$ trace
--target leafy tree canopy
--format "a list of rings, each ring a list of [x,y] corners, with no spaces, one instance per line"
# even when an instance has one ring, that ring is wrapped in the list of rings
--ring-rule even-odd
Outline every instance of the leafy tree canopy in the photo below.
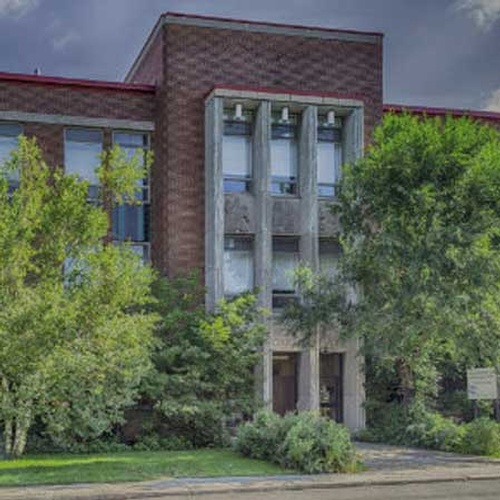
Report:
[[[141,379],[150,367],[149,360],[155,316],[146,310],[153,301],[150,290],[153,272],[128,249],[103,243],[108,231],[108,216],[101,207],[87,202],[88,183],[66,175],[59,169],[51,170],[44,161],[35,141],[20,137],[19,145],[0,177],[0,420],[4,425],[3,439],[7,456],[18,456],[23,452],[28,431],[36,419],[43,421],[53,438],[63,440],[70,435],[82,440],[99,435],[120,419],[123,406],[132,402]],[[137,186],[137,177],[143,174],[131,162],[128,183]],[[115,157],[122,158],[117,151],[107,154],[107,170],[113,170]],[[19,185],[14,190],[9,182],[13,171],[19,172]],[[122,161],[120,167],[127,170]]]
[[[307,285],[308,300],[288,318],[293,328],[303,331],[304,318],[309,314],[309,325],[330,322],[333,316],[340,317],[345,326],[344,332],[360,335],[364,339],[366,351],[380,363],[392,364],[397,370],[404,399],[410,398],[415,392],[429,390],[428,380],[435,380],[435,370],[440,360],[449,359],[470,366],[495,365],[500,358],[500,135],[497,130],[466,118],[434,118],[388,114],[375,132],[366,156],[344,170],[338,209],[341,219],[341,240],[344,250],[337,281],[325,287],[337,289],[332,301],[325,300],[324,285],[321,281]],[[357,301],[339,300],[339,290],[354,282],[358,290]]]

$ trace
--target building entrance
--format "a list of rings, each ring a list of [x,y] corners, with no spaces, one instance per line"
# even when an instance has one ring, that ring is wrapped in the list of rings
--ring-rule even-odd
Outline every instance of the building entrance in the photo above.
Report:
[[[295,353],[275,353],[273,356],[273,411],[281,415],[285,415],[286,413],[295,411],[297,402],[297,375],[298,355]]]
[[[343,383],[344,361],[344,354],[340,353],[326,353],[320,355],[320,405],[321,413],[338,422],[343,422],[344,418],[343,413]]]

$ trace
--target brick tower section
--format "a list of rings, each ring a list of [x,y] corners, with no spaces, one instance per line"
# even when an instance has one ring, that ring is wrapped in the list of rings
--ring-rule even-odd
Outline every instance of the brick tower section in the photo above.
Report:
[[[153,245],[152,252],[154,264],[169,276],[195,269],[204,270],[204,99],[214,86],[231,86],[283,90],[289,93],[338,93],[339,97],[354,95],[365,102],[365,142],[369,141],[371,131],[382,115],[382,36],[374,36],[370,41],[344,40],[307,36],[298,27],[295,35],[292,28],[285,34],[256,29],[249,31],[230,28],[234,23],[221,21],[215,26],[201,26],[177,21],[167,13],[155,34],[128,78],[132,83],[153,83],[155,71],[158,86],[156,107],[155,162],[152,187],[153,207]]]

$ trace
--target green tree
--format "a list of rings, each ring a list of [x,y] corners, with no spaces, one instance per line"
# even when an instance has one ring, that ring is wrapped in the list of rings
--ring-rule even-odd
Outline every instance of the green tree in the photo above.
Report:
[[[152,374],[145,391],[158,412],[163,430],[166,434],[173,434],[190,446],[220,445],[224,443],[225,433],[225,421],[237,415],[251,415],[258,404],[256,395],[254,369],[260,357],[265,331],[261,318],[262,311],[258,308],[255,297],[249,294],[240,296],[231,301],[221,301],[214,313],[207,313],[203,302],[205,291],[197,275],[157,281],[155,292],[157,299],[157,311],[161,318],[157,333],[159,341],[155,356],[156,373]]]
[[[500,136],[497,130],[466,118],[430,118],[389,114],[375,131],[366,156],[344,170],[339,207],[341,218],[341,239],[344,252],[340,265],[340,280],[327,286],[337,291],[329,293],[334,300],[319,299],[325,285],[309,284],[309,298],[304,307],[296,309],[288,319],[296,331],[307,332],[305,325],[329,322],[334,314],[341,318],[345,334],[358,335],[364,339],[365,351],[378,368],[389,367],[396,374],[399,396],[406,403],[411,402],[416,394],[431,395],[435,389],[440,362],[445,359],[463,365],[495,366],[499,359],[500,335]],[[357,283],[359,289],[355,303],[339,300],[339,293],[350,283]]]
[[[10,190],[7,174],[0,177],[0,418],[3,425],[3,439],[6,456],[15,457],[23,454],[29,429],[37,418],[42,421],[53,438],[62,440],[70,435],[83,440],[100,434],[121,418],[123,407],[134,400],[140,380],[151,366],[149,362],[155,316],[146,310],[153,301],[150,288],[154,273],[128,249],[104,243],[108,230],[107,215],[101,207],[87,202],[88,183],[66,175],[59,169],[51,170],[44,161],[35,141],[20,137],[19,146],[3,171],[17,170],[20,178],[18,189]],[[137,185],[137,177],[143,173],[137,169],[129,175],[130,184]]]

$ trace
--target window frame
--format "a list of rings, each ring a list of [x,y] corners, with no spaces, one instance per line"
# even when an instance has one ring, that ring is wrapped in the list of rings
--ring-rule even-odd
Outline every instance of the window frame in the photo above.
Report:
[[[102,128],[92,127],[71,126],[69,127],[64,127],[63,136],[63,157],[64,175],[79,175],[74,172],[68,172],[67,165],[67,156],[66,145],[68,141],[67,136],[68,132],[73,131],[87,131],[98,132],[101,138],[100,146],[101,145],[100,155],[104,150],[104,131]],[[95,203],[99,201],[101,185],[96,178],[97,183],[93,185],[89,179],[79,177],[80,179],[89,182],[88,197],[88,201]],[[86,143],[92,144],[90,141]],[[95,170],[94,168],[93,174],[95,174]]]
[[[299,301],[298,292],[296,288],[293,289],[275,288],[274,282],[275,272],[275,258],[276,254],[289,254],[294,256],[295,266],[297,268],[300,264],[300,235],[272,235],[272,265],[271,280],[272,302],[272,310],[280,310],[286,307],[290,303]],[[279,244],[283,244],[284,246],[282,250],[275,248]],[[285,249],[286,245],[289,245],[289,249]]]
[[[115,136],[119,134],[138,135],[142,135],[145,139],[145,145],[142,146],[145,156],[151,149],[151,138],[150,134],[146,132],[140,131],[121,129],[113,129],[111,132],[111,139],[113,147],[116,144],[121,147],[123,147],[115,140]],[[148,174],[146,178],[143,179],[142,194],[142,198],[141,202],[144,204],[150,204],[150,175]],[[141,146],[137,146],[138,149]]]
[[[0,161],[0,175],[4,175],[7,180],[8,184],[9,194],[12,194],[13,191],[19,187],[20,180],[20,176],[18,171],[14,171],[8,172],[4,171],[3,167],[3,163],[8,160],[13,150],[17,149],[19,145],[19,138],[24,132],[24,128],[22,124],[18,122],[12,121],[0,121],[0,137],[10,137],[15,138],[16,146],[9,150],[5,159]],[[18,128],[19,132],[17,135],[7,135],[1,133],[2,126],[10,127],[9,126]]]
[[[332,165],[334,182],[330,183],[320,182],[319,175],[319,160],[317,166],[317,189],[318,197],[323,199],[334,200],[338,199],[339,189],[339,182],[341,175],[341,169],[343,162],[343,154],[342,127],[338,123],[337,119],[335,124],[329,125],[325,123],[318,125],[317,130],[317,152],[319,149],[319,143],[326,143],[333,144],[334,148]],[[340,161],[338,165],[336,165],[337,148],[339,148]],[[331,194],[329,193],[321,192],[322,188],[331,189]],[[318,121],[322,120],[320,116]]]
[[[231,117],[230,110],[224,111],[222,138],[222,160],[223,191],[225,194],[236,193],[251,193],[253,189],[253,154],[254,132],[254,117],[252,112],[248,111],[243,114],[243,118],[239,120]],[[249,172],[245,175],[233,174],[225,172],[224,157],[224,136],[234,136],[247,138],[248,146],[248,168]],[[231,182],[242,186],[244,189],[227,189]],[[232,133],[228,133],[228,127],[233,126],[235,129]],[[237,133],[237,126],[240,126],[241,130],[240,133]]]
[[[253,235],[249,234],[224,234],[224,249],[223,276],[224,288],[223,293],[226,298],[232,298],[245,293],[252,293],[255,288],[255,240]],[[248,253],[250,257],[251,275],[251,285],[248,289],[237,292],[230,292],[226,291],[226,282],[227,284],[225,268],[226,262],[225,257],[227,252],[244,252]],[[230,240],[235,240],[247,245],[249,248],[228,248],[226,243]]]
[[[278,112],[271,112],[271,119],[270,154],[269,189],[272,196],[283,197],[299,197],[299,114],[290,114],[287,121],[282,121]],[[290,149],[295,149],[294,156],[295,154],[295,175],[283,176],[277,175],[273,175],[273,161],[272,157],[273,143],[276,140],[288,140]],[[292,165],[288,165],[291,171]]]

